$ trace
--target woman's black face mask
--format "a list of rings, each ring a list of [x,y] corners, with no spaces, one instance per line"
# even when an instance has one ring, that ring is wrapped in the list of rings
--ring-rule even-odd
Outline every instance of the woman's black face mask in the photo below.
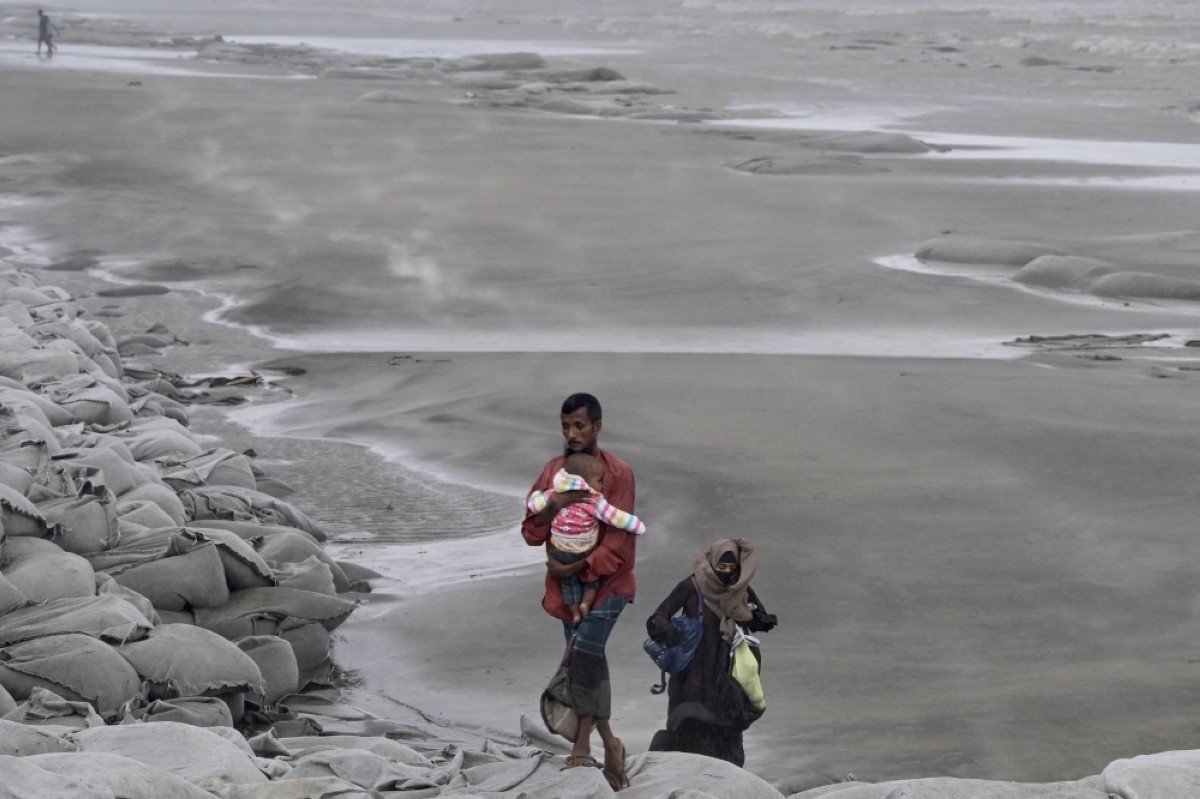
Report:
[[[733,584],[737,579],[740,573],[740,568],[730,572],[725,572],[717,571],[716,574],[718,578],[722,583],[722,584],[727,586]]]

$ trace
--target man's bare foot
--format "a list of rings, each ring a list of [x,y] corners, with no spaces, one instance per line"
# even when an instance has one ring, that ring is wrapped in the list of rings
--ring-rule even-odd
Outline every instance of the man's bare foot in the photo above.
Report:
[[[604,777],[614,791],[619,791],[629,787],[630,783],[625,770],[626,751],[622,741],[614,737],[609,741],[605,741],[605,759],[603,771]]]
[[[571,612],[573,625],[579,625],[586,614],[586,610],[581,611],[583,606],[573,604],[568,606],[568,608]]]

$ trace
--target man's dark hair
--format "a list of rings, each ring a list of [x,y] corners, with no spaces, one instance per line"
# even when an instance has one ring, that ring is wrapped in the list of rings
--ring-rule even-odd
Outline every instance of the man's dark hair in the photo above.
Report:
[[[582,408],[586,408],[589,421],[594,422],[602,420],[602,412],[599,400],[593,395],[586,393],[575,393],[565,399],[561,409],[561,414],[570,414]]]

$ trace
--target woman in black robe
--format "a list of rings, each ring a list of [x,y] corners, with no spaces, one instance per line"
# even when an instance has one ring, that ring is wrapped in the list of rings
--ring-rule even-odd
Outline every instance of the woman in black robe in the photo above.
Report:
[[[743,731],[763,713],[754,707],[731,673],[731,645],[738,625],[748,632],[767,632],[776,625],[776,616],[768,614],[749,583],[756,569],[754,548],[746,539],[720,539],[696,559],[692,574],[680,582],[647,620],[647,632],[653,640],[672,646],[679,636],[670,619],[679,612],[695,618],[703,597],[703,633],[689,670],[684,677],[671,677],[668,688],[668,716],[666,728],[656,733],[650,745],[650,751],[681,751],[723,759],[740,767],[744,764]]]

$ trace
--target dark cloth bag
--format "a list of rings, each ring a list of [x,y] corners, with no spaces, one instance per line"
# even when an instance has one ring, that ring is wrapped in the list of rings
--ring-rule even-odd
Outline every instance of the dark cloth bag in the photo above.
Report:
[[[543,721],[549,731],[574,743],[578,735],[579,727],[579,719],[572,702],[569,675],[574,641],[574,637],[568,642],[559,666],[541,695],[540,708]]]

